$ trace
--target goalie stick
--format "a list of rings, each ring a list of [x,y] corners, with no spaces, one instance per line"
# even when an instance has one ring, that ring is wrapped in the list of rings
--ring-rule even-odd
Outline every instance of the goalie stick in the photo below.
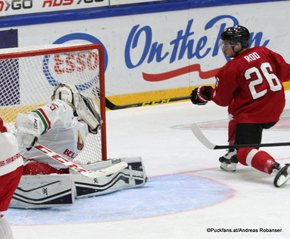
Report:
[[[79,165],[74,163],[61,155],[46,147],[40,144],[38,144],[34,146],[34,148],[46,155],[52,159],[62,164],[67,166],[71,169],[87,177],[93,178],[97,178],[105,176],[110,175],[119,171],[120,171],[128,166],[127,162],[122,162],[116,163],[111,166],[102,169],[96,170],[88,170]]]
[[[256,148],[263,147],[267,147],[286,146],[290,146],[290,142],[286,142],[270,143],[252,144],[244,144],[236,145],[238,144],[230,145],[216,145],[209,141],[203,133],[199,127],[196,123],[193,123],[192,127],[192,131],[196,138],[205,146],[210,149],[216,150],[217,149],[224,149],[241,148],[245,148],[252,147]]]
[[[181,97],[169,98],[153,101],[149,101],[136,103],[130,104],[120,105],[116,105],[109,100],[110,99],[105,98],[106,107],[110,109],[110,110],[114,110],[121,109],[137,107],[150,105],[161,104],[173,102],[178,101],[186,100],[192,98],[189,96],[185,96]]]

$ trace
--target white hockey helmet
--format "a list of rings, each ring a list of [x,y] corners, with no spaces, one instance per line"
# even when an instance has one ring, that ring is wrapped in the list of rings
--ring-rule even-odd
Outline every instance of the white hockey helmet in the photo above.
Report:
[[[55,89],[51,97],[52,100],[58,99],[63,101],[72,106],[75,111],[78,107],[80,100],[80,94],[76,87],[73,85],[60,83]]]

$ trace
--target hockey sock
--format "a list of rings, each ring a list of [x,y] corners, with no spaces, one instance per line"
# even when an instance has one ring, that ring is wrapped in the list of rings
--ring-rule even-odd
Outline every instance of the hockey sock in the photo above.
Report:
[[[238,159],[241,164],[252,166],[253,168],[271,175],[273,167],[274,166],[276,162],[275,161],[271,155],[264,151],[260,151],[254,148],[242,148],[238,150]]]

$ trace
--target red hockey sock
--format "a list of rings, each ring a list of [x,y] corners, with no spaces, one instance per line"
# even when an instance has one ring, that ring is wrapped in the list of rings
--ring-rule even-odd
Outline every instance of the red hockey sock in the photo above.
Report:
[[[238,150],[238,154],[237,154],[239,162],[245,165],[247,165],[251,166],[260,171],[270,174],[272,173],[272,169],[275,163],[275,161],[273,157],[266,152],[264,151],[260,151],[254,148],[244,148]]]

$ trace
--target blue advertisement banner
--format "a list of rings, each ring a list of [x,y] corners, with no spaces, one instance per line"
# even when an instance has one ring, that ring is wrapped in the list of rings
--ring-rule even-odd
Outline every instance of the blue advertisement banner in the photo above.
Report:
[[[116,6],[111,6],[108,2],[107,6],[102,5],[99,7],[94,7],[79,9],[67,10],[69,5],[74,3],[77,4],[81,2],[81,0],[76,1],[70,0],[49,0],[50,4],[47,4],[47,0],[45,0],[38,12],[30,13],[26,8],[33,8],[35,0],[11,0],[18,3],[16,5],[10,4],[6,1],[0,0],[0,28],[49,23],[68,21],[84,20],[89,19],[104,18],[120,16],[142,14],[159,12],[174,11],[196,8],[200,8],[241,4],[243,4],[273,2],[285,1],[287,0],[230,0],[226,1],[222,0],[175,0],[159,1],[140,3],[128,4]],[[5,16],[5,11],[9,11],[7,10],[14,11],[12,15],[9,16]],[[84,3],[92,3],[93,0],[83,0]],[[46,12],[48,7],[54,9],[54,11],[50,9],[50,12]],[[95,1],[99,2],[99,0],[95,0]]]

